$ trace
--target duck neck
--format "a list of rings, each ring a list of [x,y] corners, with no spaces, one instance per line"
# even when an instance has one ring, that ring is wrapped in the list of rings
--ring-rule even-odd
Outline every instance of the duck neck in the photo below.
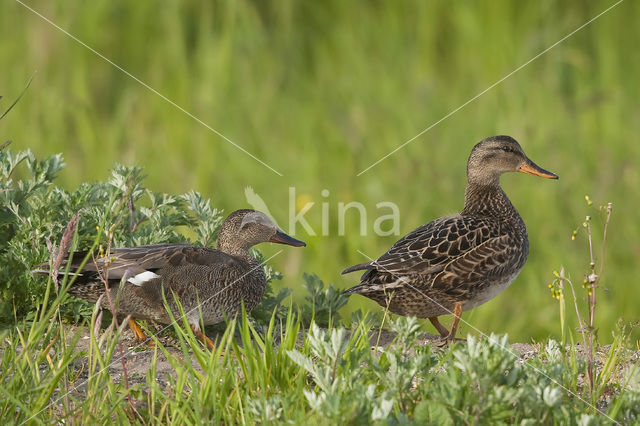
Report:
[[[246,247],[237,243],[237,241],[231,240],[224,238],[219,238],[217,246],[219,250],[225,253],[244,260],[251,264],[257,263],[256,259],[248,252],[250,247]]]
[[[519,218],[517,211],[498,183],[494,183],[486,185],[470,182],[465,191],[465,205],[460,215],[473,215],[488,216],[502,218]]]
[[[218,250],[230,255],[245,262],[248,268],[243,270],[241,278],[235,281],[245,294],[244,301],[247,312],[249,312],[259,304],[265,292],[266,284],[266,276],[262,267],[258,260],[251,255],[249,251],[249,247],[243,247],[236,244],[229,244],[227,240],[218,240]]]

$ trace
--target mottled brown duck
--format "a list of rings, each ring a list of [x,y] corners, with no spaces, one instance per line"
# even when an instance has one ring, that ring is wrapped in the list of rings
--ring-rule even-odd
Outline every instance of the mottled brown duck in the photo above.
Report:
[[[344,294],[359,294],[372,299],[396,314],[429,319],[445,341],[454,340],[461,313],[487,302],[509,286],[524,266],[529,252],[529,240],[524,222],[500,186],[500,176],[506,172],[520,172],[557,180],[557,175],[541,168],[529,159],[516,141],[508,136],[496,136],[482,140],[472,149],[467,166],[467,184],[464,207],[460,214],[439,218],[416,229],[398,241],[384,254],[376,260],[347,268],[342,274],[365,269],[359,285],[346,290]],[[454,319],[450,332],[438,320],[438,316],[454,313]]]
[[[248,313],[262,301],[266,286],[266,277],[260,264],[249,252],[250,247],[263,242],[272,242],[296,246],[305,246],[306,244],[285,234],[264,213],[253,210],[237,210],[227,217],[220,230],[217,243],[218,250],[184,244],[161,244],[113,249],[109,255],[87,263],[82,270],[77,270],[84,257],[82,253],[76,254],[70,262],[71,272],[79,275],[68,293],[95,303],[105,292],[105,284],[99,277],[106,277],[111,299],[116,305],[117,314],[131,317],[129,324],[138,340],[146,340],[146,337],[134,319],[145,319],[167,324],[171,319],[163,303],[163,293],[174,316],[179,319],[180,315],[176,298],[180,301],[187,320],[197,336],[212,349],[213,343],[201,330],[200,319],[204,325],[214,324],[239,313],[243,302]],[[109,308],[107,297],[102,297],[102,308]],[[48,273],[47,269],[40,269],[36,272]],[[58,273],[64,273],[66,263]]]

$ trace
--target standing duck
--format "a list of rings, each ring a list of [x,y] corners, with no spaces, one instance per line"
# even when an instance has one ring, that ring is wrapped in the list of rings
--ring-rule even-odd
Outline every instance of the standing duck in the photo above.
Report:
[[[90,261],[81,270],[77,269],[87,253],[77,253],[71,260],[70,271],[78,277],[69,290],[70,294],[95,303],[105,291],[105,284],[99,277],[106,277],[111,299],[115,305],[117,314],[131,316],[129,324],[137,340],[146,340],[146,336],[134,320],[145,319],[167,324],[171,322],[170,316],[164,306],[163,293],[174,316],[178,318],[180,314],[176,298],[180,301],[187,320],[197,337],[213,349],[213,342],[201,332],[200,316],[204,325],[214,324],[240,313],[243,301],[247,313],[255,308],[263,298],[266,286],[266,277],[260,264],[249,252],[250,247],[263,242],[272,242],[300,247],[306,244],[285,234],[262,212],[247,209],[235,211],[226,218],[221,227],[217,242],[218,250],[184,244],[159,244],[110,250],[109,256]],[[109,307],[108,298],[102,297],[102,307]],[[34,272],[48,273],[47,269],[39,269]],[[66,264],[57,272],[63,275]]]
[[[347,268],[342,274],[365,269],[359,285],[346,290],[344,294],[360,294],[372,299],[396,314],[429,319],[445,341],[454,340],[461,313],[487,302],[509,286],[525,264],[529,250],[528,236],[524,222],[500,186],[499,179],[504,172],[520,172],[557,180],[557,175],[541,168],[528,158],[516,140],[508,136],[494,136],[481,141],[472,149],[467,166],[467,184],[464,208],[460,214],[439,218],[416,229],[398,241],[384,254],[376,260]],[[447,330],[438,320],[439,315],[454,313],[451,331]]]

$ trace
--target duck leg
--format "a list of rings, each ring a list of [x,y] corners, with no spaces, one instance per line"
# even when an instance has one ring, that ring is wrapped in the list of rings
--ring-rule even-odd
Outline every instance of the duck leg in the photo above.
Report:
[[[454,318],[452,323],[451,330],[448,334],[442,336],[442,340],[436,345],[443,346],[456,340],[457,340],[455,336],[456,334],[459,323],[462,313],[462,305],[457,301],[454,306],[453,311]]]
[[[128,322],[129,326],[133,333],[136,341],[139,343],[143,343],[144,342],[148,339],[146,335],[136,322],[134,318],[130,317]],[[153,342],[149,343],[153,345]]]
[[[438,317],[429,317],[428,319],[440,334],[443,338],[449,335],[449,331],[439,322]]]
[[[191,328],[198,339],[203,343],[207,345],[210,350],[214,350],[215,346],[212,340],[205,335],[200,329],[193,326]]]
[[[445,338],[449,341],[454,341],[457,330],[462,313],[462,307],[461,303],[457,302],[454,306],[453,312],[454,316],[453,322],[451,328],[449,335]]]

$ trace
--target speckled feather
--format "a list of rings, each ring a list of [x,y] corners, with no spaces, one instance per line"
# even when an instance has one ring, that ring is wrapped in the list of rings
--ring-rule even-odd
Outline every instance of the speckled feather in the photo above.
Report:
[[[526,260],[528,252],[528,240],[525,227],[514,207],[500,213],[510,212],[512,216],[493,217],[489,216],[461,215],[439,218],[416,229],[394,244],[391,249],[375,261],[364,265],[367,270],[361,278],[361,284],[348,290],[346,294],[357,293],[367,296],[383,306],[389,305],[390,311],[402,315],[414,315],[423,318],[437,316],[448,313],[456,302],[462,302],[464,311],[476,306],[474,302],[489,285],[491,281],[510,276],[521,269]],[[397,287],[392,284],[400,282]]]
[[[69,294],[94,302],[105,292],[104,283],[99,280],[97,270],[107,271],[107,279],[112,299],[118,301],[117,313],[124,315],[130,314],[139,319],[149,319],[163,323],[169,322],[169,317],[163,305],[162,290],[175,316],[179,311],[172,294],[177,295],[186,313],[200,304],[205,325],[216,323],[224,319],[224,315],[233,316],[239,312],[241,305],[238,301],[244,301],[246,310],[250,311],[260,303],[265,291],[266,280],[263,270],[252,256],[233,256],[216,249],[185,245],[160,244],[131,248],[113,249],[109,258],[100,258],[93,262],[88,262],[74,286],[70,287]],[[151,271],[159,276],[137,286],[126,280],[121,287],[122,278],[132,276],[143,271]],[[83,255],[75,255],[71,267],[78,267]],[[104,307],[108,307],[108,301],[105,297],[102,302]]]

